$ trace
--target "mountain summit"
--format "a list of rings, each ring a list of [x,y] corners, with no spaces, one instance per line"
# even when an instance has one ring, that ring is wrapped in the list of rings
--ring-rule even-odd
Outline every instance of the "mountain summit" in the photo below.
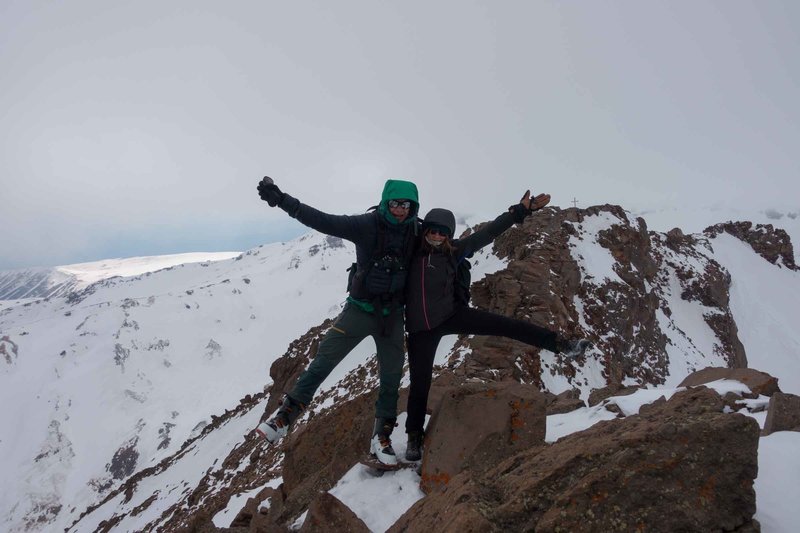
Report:
[[[692,450],[716,446],[741,452],[735,469],[721,464],[717,486],[701,475],[670,478],[670,483],[698,486],[707,501],[727,505],[734,496],[748,502],[732,520],[738,528],[751,523],[760,486],[753,482],[763,454],[756,452],[770,397],[729,377],[725,385],[709,383],[709,394],[681,385],[685,378],[707,367],[730,369],[754,368],[775,376],[787,397],[800,393],[800,359],[793,306],[800,295],[800,279],[789,235],[769,225],[723,223],[696,234],[649,232],[645,221],[616,206],[598,206],[583,210],[548,208],[502,235],[491,249],[473,259],[473,303],[478,307],[590,338],[595,347],[577,362],[503,338],[463,337],[441,345],[437,357],[426,453],[419,476],[412,469],[368,479],[358,462],[372,422],[369,412],[378,379],[372,345],[363,342],[331,375],[289,436],[278,446],[265,446],[250,431],[277,408],[281,395],[307,365],[345,298],[343,274],[353,258],[350,243],[312,233],[291,242],[263,246],[226,261],[180,266],[132,278],[106,280],[69,295],[0,310],[0,378],[5,406],[0,424],[16,431],[0,440],[0,459],[8,488],[0,505],[0,523],[12,530],[212,530],[216,527],[309,529],[320,520],[346,520],[372,530],[415,528],[424,523],[455,529],[444,509],[456,506],[485,529],[558,527],[558,497],[553,483],[528,484],[524,490],[550,494],[535,512],[525,500],[500,497],[523,482],[511,480],[542,460],[553,466],[553,482],[583,459],[567,450],[596,438],[606,446],[585,451],[606,489],[589,494],[584,513],[624,506],[622,496],[608,491],[626,479],[656,499],[661,486],[647,471],[647,461],[627,461],[646,477],[614,477],[613,442],[628,442],[646,458],[653,442],[674,442],[667,420]],[[475,415],[460,440],[447,440],[439,410],[470,411],[468,394],[476,394],[478,409],[488,409],[485,398],[511,398],[492,406],[498,417]],[[435,463],[437,455],[472,442],[489,462]],[[702,512],[677,526],[718,527],[712,514]],[[715,456],[692,458],[693,467],[704,473]],[[637,517],[648,525],[673,523],[652,515]],[[443,492],[431,491],[431,481],[449,480]],[[513,436],[480,442],[493,431]],[[526,449],[513,448],[518,439],[531,443]],[[633,520],[629,514],[596,519]],[[360,504],[368,496],[384,504]],[[743,488],[731,493],[728,482]]]

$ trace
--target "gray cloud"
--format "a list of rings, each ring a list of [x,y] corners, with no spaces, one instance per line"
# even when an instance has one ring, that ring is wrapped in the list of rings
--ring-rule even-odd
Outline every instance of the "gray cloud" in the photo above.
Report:
[[[5,106],[0,134],[0,268],[99,259],[113,241],[119,253],[167,253],[163,248],[206,244],[217,249],[244,248],[298,231],[282,212],[268,209],[255,194],[256,181],[267,172],[289,193],[330,212],[356,212],[376,203],[384,179],[401,176],[418,182],[425,209],[437,205],[489,216],[509,205],[527,188],[552,193],[556,205],[611,203],[640,208],[676,204],[753,205],[757,207],[798,207],[798,72],[798,4],[777,2],[586,4],[431,2],[252,3],[232,7],[209,1],[175,6],[152,2],[5,3],[0,9],[0,100]]]

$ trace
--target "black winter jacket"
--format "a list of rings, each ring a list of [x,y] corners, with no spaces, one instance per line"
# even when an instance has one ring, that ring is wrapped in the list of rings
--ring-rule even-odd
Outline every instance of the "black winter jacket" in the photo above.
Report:
[[[424,237],[419,237],[417,249],[411,262],[406,292],[406,328],[409,333],[430,330],[440,325],[454,314],[456,305],[455,290],[457,264],[462,258],[469,257],[476,251],[491,243],[501,234],[521,219],[515,212],[506,212],[480,230],[462,239],[457,239],[452,242],[454,253],[450,254],[437,250],[427,253],[422,251],[421,242]]]
[[[397,258],[399,270],[392,274],[392,295],[397,297],[395,303],[402,301],[409,263],[418,231],[419,223],[415,215],[418,208],[415,203],[414,210],[408,215],[414,219],[405,224],[390,224],[378,210],[358,215],[334,215],[323,212],[305,204],[286,194],[280,205],[288,214],[305,225],[322,233],[344,239],[353,242],[356,247],[356,270],[353,283],[350,289],[350,297],[358,303],[371,302],[378,295],[369,293],[366,288],[366,276],[371,269],[376,251],[380,245],[379,236],[384,240],[382,255]],[[379,224],[384,227],[379,231]]]

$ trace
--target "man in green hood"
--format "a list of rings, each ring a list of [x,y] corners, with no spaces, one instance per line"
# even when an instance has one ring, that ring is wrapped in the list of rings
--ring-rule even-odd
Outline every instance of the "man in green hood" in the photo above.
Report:
[[[361,215],[331,215],[310,207],[280,190],[268,176],[257,185],[260,197],[272,207],[279,207],[304,224],[322,233],[349,240],[356,245],[356,262],[351,266],[348,284],[349,295],[344,309],[323,339],[312,362],[299,378],[293,389],[286,394],[282,405],[270,420],[258,426],[257,431],[271,442],[285,436],[290,426],[312,399],[317,389],[338,363],[367,336],[372,336],[376,344],[379,367],[380,388],[376,406],[375,424],[370,450],[382,464],[394,465],[397,461],[391,443],[390,436],[396,422],[398,394],[404,361],[403,294],[418,227],[419,200],[416,184],[401,180],[387,180],[377,209]]]

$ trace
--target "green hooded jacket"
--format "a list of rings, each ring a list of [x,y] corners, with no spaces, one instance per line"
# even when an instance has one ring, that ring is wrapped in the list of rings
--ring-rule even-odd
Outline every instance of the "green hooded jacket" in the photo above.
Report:
[[[396,225],[400,224],[394,216],[390,213],[388,206],[388,201],[394,199],[404,199],[411,200],[413,203],[408,216],[401,224],[412,224],[416,222],[419,209],[418,191],[416,185],[410,181],[388,179],[385,183],[380,203],[378,207],[379,213],[391,224]]]
[[[409,181],[388,179],[385,183],[381,198],[381,202],[378,206],[378,213],[392,226],[399,227],[412,226],[418,224],[419,202],[418,190],[415,184]],[[409,211],[408,217],[401,223],[392,215],[388,207],[388,201],[393,199],[397,200],[402,199],[412,201],[412,205]],[[374,307],[372,303],[362,300],[354,298],[351,295],[347,300],[351,303],[370,313],[374,313]],[[383,310],[384,315],[388,315],[390,311],[388,308]],[[413,231],[410,227],[408,231]]]
[[[377,212],[373,211],[359,215],[334,215],[325,213],[305,204],[285,193],[279,206],[291,216],[307,226],[323,233],[351,241],[356,245],[356,262],[361,270],[373,259],[378,233],[376,220],[385,222],[387,246],[401,247],[408,239],[416,236],[419,210],[418,190],[413,182],[389,179],[385,183],[380,203],[377,207]],[[388,201],[394,199],[406,199],[412,201],[408,217],[401,223],[389,212]],[[369,302],[351,295],[347,300],[368,312],[373,312],[375,307]]]

